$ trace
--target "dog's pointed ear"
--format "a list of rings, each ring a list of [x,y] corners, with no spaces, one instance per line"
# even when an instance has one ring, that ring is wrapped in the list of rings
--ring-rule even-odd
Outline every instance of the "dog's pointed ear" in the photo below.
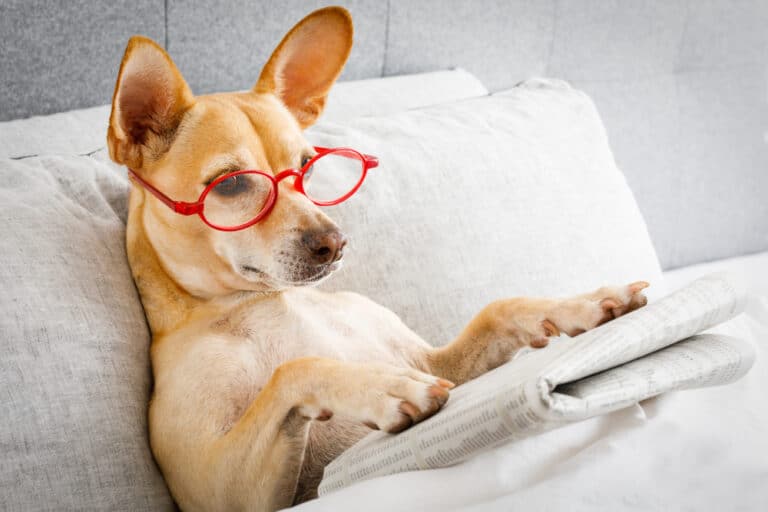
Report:
[[[156,158],[166,151],[185,111],[193,104],[194,98],[187,84],[173,62],[164,50],[152,40],[141,36],[134,36],[129,41],[121,64],[113,97],[107,140],[111,158],[116,162],[137,169],[141,168],[146,157]]]
[[[340,74],[352,48],[353,38],[353,28],[351,16],[347,10],[341,7],[328,7],[313,12],[299,22],[282,40],[263,69],[253,90],[258,93],[274,93],[293,114],[303,129],[312,125],[322,112],[328,92]]]

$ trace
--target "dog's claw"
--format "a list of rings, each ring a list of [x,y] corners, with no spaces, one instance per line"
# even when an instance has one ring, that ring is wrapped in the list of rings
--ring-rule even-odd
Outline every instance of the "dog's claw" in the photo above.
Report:
[[[433,385],[428,390],[430,396],[439,400],[443,398],[443,401],[447,400],[449,394],[447,390],[441,386]]]
[[[547,319],[544,319],[541,324],[544,330],[547,337],[552,337],[552,336],[556,337],[561,335],[560,329],[554,323]]]
[[[421,411],[413,404],[407,401],[402,401],[399,406],[400,411],[405,414],[414,419],[421,415]]]
[[[408,404],[415,409],[417,409],[413,405],[406,402],[402,402],[399,407],[401,414],[401,420],[387,428],[387,432],[392,433],[398,433],[403,431],[407,429],[413,425],[414,421],[414,417],[407,412],[408,408],[405,404]]]
[[[451,389],[455,387],[454,383],[448,380],[440,378],[437,379],[437,384],[442,387],[447,389]]]

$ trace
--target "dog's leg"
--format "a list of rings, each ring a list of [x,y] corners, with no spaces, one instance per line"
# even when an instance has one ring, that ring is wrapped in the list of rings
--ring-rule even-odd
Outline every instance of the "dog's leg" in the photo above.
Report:
[[[547,345],[549,336],[557,336],[562,332],[574,336],[593,328],[609,320],[645,305],[647,301],[641,291],[649,285],[641,281],[626,286],[601,288],[591,293],[563,299],[517,298],[497,301],[485,307],[450,345],[431,350],[427,355],[428,371],[459,384],[476,377],[510,360],[518,350],[526,346],[541,348]]]
[[[221,503],[226,502],[226,497],[248,497],[246,503],[230,503],[231,508],[248,508],[252,510],[275,510],[292,505],[307,438],[309,422],[313,420],[325,421],[335,414],[365,423],[371,427],[395,433],[435,413],[447,400],[451,382],[411,369],[373,363],[352,363],[320,358],[303,358],[288,362],[279,367],[243,415],[228,433],[216,441],[210,452],[211,467],[205,471],[215,477],[216,492],[221,494]]]

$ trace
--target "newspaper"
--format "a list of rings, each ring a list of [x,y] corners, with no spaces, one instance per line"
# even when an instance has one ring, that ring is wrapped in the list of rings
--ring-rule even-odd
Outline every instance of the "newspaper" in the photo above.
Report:
[[[374,432],[343,453],[326,468],[318,493],[323,495],[358,481],[399,472],[448,466],[464,460],[477,452],[574,422],[623,408],[667,391],[724,384],[737,380],[747,372],[754,362],[754,350],[748,342],[722,335],[698,333],[736,316],[745,306],[745,295],[726,274],[711,274],[662,299],[574,338],[558,341],[545,349],[533,351],[453,390],[450,400],[438,414],[397,435]]]

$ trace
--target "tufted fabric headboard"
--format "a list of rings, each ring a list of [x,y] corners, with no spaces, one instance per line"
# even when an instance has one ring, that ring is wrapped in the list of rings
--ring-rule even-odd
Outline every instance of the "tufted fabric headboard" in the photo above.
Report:
[[[635,193],[665,268],[768,249],[768,11],[768,2],[760,0],[637,1],[568,0],[352,0],[340,2],[352,12],[356,26],[356,44],[342,79],[370,78],[461,66],[478,76],[491,91],[507,88],[532,75],[564,78],[593,97],[605,121],[617,159]],[[0,0],[0,121],[109,103],[124,44],[133,33],[150,36],[167,48],[196,93],[247,88],[253,84],[266,58],[285,32],[303,15],[327,3],[313,0],[140,0],[105,2],[98,0]]]

